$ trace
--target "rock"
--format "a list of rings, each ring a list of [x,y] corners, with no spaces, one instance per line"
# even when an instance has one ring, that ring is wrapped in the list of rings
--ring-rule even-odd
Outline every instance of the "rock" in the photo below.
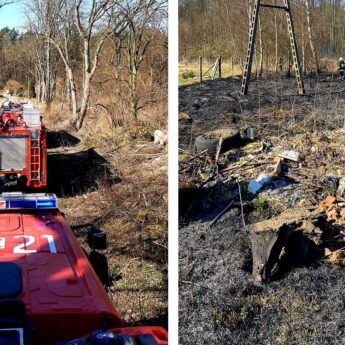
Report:
[[[345,178],[341,178],[339,181],[339,185],[337,191],[337,195],[341,197],[344,197],[345,195]]]
[[[182,122],[191,123],[193,122],[192,118],[185,112],[180,112],[179,115],[178,120]]]
[[[329,257],[329,261],[333,263],[341,261],[344,259],[344,255],[343,251],[339,250],[332,252],[330,256]]]
[[[167,144],[168,140],[168,136],[167,133],[160,130],[156,130],[154,133],[154,143],[155,145],[159,145],[163,146]]]
[[[330,194],[334,195],[336,192],[338,187],[339,179],[333,174],[329,174],[331,175],[326,176],[324,180],[323,179],[323,184],[325,188]]]

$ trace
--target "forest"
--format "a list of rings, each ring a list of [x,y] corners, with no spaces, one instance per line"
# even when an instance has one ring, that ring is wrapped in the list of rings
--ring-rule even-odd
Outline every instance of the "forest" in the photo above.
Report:
[[[187,61],[196,60],[200,55],[206,59],[213,60],[220,55],[227,61],[231,59],[242,68],[246,54],[250,19],[254,2],[253,0],[238,1],[234,0],[180,0],[179,5],[180,26],[179,31],[179,55],[180,61]],[[291,3],[297,40],[302,68],[305,73],[322,70],[334,69],[337,65],[326,63],[328,59],[338,58],[344,54],[345,20],[345,5],[343,1],[337,0],[292,0]],[[279,67],[279,61],[283,61],[286,69],[291,58],[289,57],[290,47],[284,11],[268,8],[261,8],[260,15],[254,63],[260,74],[264,71],[276,71]],[[261,4],[278,5],[283,5],[283,0],[265,0]]]
[[[35,0],[21,3],[25,14],[25,30],[21,32],[11,29],[5,28],[0,31],[0,87],[10,91],[15,94],[29,96],[48,109],[54,104],[59,104],[59,108],[68,114],[69,125],[78,131],[82,128],[88,112],[95,111],[104,115],[111,126],[120,126],[131,121],[138,121],[152,116],[153,108],[160,112],[156,119],[157,127],[164,122],[167,85],[167,0],[129,1],[105,0],[99,1]]]

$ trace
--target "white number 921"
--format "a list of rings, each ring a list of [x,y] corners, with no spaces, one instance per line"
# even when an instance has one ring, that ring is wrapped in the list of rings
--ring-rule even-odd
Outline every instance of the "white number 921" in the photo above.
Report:
[[[22,238],[23,238],[24,242],[17,245],[13,248],[13,253],[16,254],[24,254],[35,253],[38,251],[35,249],[27,249],[31,246],[36,242],[36,238],[33,236],[25,235],[22,235],[18,236],[14,236],[15,239]],[[50,253],[55,254],[57,253],[56,244],[55,246],[54,237],[51,235],[42,235],[41,238],[45,238],[47,239]],[[6,238],[0,238],[0,249],[5,249]]]

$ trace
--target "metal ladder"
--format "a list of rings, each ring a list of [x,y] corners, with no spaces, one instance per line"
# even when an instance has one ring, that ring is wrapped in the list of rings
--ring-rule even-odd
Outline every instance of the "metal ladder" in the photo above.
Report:
[[[251,19],[248,48],[246,60],[242,82],[241,89],[241,94],[245,96],[248,92],[248,89],[251,76],[252,64],[255,45],[256,35],[259,17],[260,7],[265,7],[278,9],[282,9],[286,11],[288,30],[289,37],[293,59],[294,67],[295,69],[299,95],[304,95],[305,93],[304,85],[301,73],[300,63],[296,41],[293,22],[291,8],[290,4],[290,0],[284,0],[284,6],[271,5],[265,4],[261,4],[261,0],[255,0],[255,2]]]
[[[259,16],[259,12],[261,4],[261,0],[256,0],[254,6],[252,15],[251,20],[251,22],[249,34],[249,40],[246,61],[244,70],[243,81],[242,79],[241,93],[242,95],[246,95],[248,91],[249,83],[251,75],[253,55],[254,53],[256,35]]]
[[[40,140],[39,131],[36,131],[30,134],[30,177],[32,181],[40,181],[41,166],[40,161]]]

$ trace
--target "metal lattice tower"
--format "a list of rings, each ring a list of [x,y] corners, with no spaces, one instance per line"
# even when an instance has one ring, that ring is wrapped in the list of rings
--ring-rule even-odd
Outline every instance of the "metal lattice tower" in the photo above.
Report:
[[[251,76],[252,65],[255,45],[256,35],[259,17],[260,7],[266,7],[270,8],[281,9],[286,12],[288,31],[291,48],[294,67],[296,74],[296,78],[298,87],[298,91],[299,95],[304,95],[305,91],[302,77],[301,72],[300,63],[297,46],[291,9],[290,0],[283,0],[284,6],[271,5],[265,4],[261,4],[261,0],[255,0],[255,2],[251,19],[251,23],[250,27],[248,48],[242,83],[241,90],[241,95],[246,95],[248,91],[249,84]]]

